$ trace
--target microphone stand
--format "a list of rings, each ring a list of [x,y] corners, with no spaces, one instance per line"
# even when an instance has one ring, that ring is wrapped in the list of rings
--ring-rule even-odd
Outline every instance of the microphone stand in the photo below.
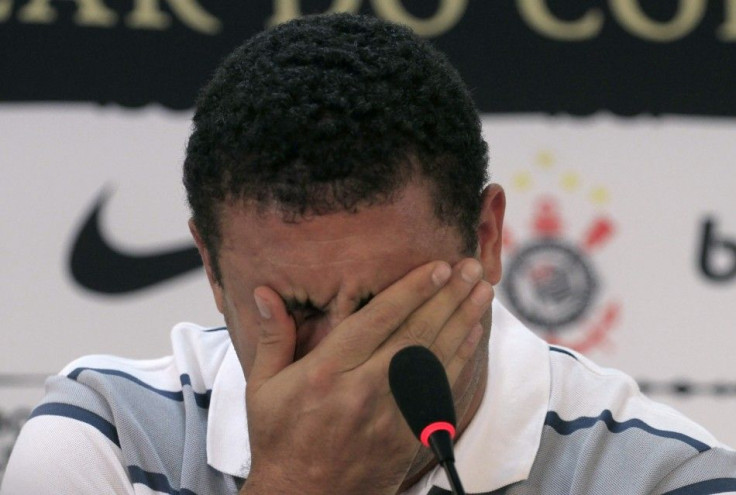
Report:
[[[443,464],[452,491],[454,495],[466,495],[466,494],[460,480],[453,461],[448,461]]]
[[[429,436],[428,442],[437,459],[444,469],[446,473],[453,495],[466,495],[455,466],[452,439],[449,432],[445,430],[437,430]]]

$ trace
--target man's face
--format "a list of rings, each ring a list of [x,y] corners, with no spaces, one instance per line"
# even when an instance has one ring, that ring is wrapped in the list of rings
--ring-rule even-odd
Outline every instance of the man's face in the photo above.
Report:
[[[455,228],[442,224],[435,216],[428,186],[412,181],[393,203],[364,208],[355,213],[340,212],[286,223],[277,210],[257,211],[255,207],[239,204],[226,205],[221,212],[221,246],[218,259],[222,276],[221,285],[211,279],[211,260],[205,259],[218,308],[224,315],[236,350],[247,378],[252,367],[259,330],[259,314],[253,296],[255,287],[268,286],[282,297],[295,320],[297,335],[295,361],[309,352],[344,319],[359,309],[372,297],[416,267],[432,260],[444,260],[452,265],[463,258],[461,237]]]

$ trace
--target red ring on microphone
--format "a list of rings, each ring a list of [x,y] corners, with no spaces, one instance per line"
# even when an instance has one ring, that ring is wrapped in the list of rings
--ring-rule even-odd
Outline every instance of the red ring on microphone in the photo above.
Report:
[[[425,447],[429,447],[429,437],[437,431],[444,430],[449,432],[451,438],[454,439],[455,433],[455,427],[451,423],[442,421],[438,421],[430,424],[423,429],[420,435],[420,441]]]

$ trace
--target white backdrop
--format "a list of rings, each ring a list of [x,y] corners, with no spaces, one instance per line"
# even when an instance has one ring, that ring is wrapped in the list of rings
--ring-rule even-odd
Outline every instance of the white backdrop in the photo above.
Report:
[[[539,330],[541,335],[580,348],[600,363],[624,369],[644,384],[655,399],[671,403],[712,430],[721,440],[736,446],[736,369],[731,354],[736,345],[736,278],[716,283],[703,276],[698,263],[704,218],[713,218],[720,239],[736,241],[736,191],[734,119],[622,117],[599,114],[586,118],[536,116],[484,117],[484,129],[491,148],[493,180],[504,185],[508,193],[507,259],[541,239],[540,220],[558,226],[545,236],[575,248],[595,278],[597,291],[583,316],[569,325]],[[130,111],[116,106],[4,104],[0,108],[0,161],[3,173],[0,192],[4,238],[0,246],[2,256],[0,382],[0,468],[20,417],[42,396],[42,378],[81,354],[112,353],[143,359],[169,353],[168,331],[176,322],[188,320],[208,325],[221,325],[201,269],[138,292],[113,297],[93,293],[75,284],[68,271],[70,248],[84,218],[103,189],[112,193],[102,218],[103,234],[118,248],[136,253],[149,253],[189,244],[186,204],[179,174],[191,116],[189,112],[174,112],[153,106]],[[714,267],[725,272],[736,260],[730,248],[722,246],[712,250]],[[591,228],[598,228],[595,242],[585,242]],[[499,286],[498,296],[509,303],[508,294]]]

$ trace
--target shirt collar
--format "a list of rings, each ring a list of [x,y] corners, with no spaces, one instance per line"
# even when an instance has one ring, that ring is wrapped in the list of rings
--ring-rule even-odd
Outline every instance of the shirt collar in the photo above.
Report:
[[[456,467],[467,492],[489,492],[527,478],[539,447],[549,399],[550,383],[549,355],[547,345],[528,330],[498,302],[494,301],[489,356],[489,378],[479,410],[455,446]],[[208,419],[207,442],[207,463],[217,470],[236,477],[246,478],[250,469],[250,454],[245,403],[245,382],[240,364],[231,343],[213,385]],[[450,490],[443,469],[439,466],[423,478],[410,492],[425,493],[424,487],[436,486]]]
[[[249,472],[251,460],[245,402],[245,380],[240,363],[235,352],[233,345],[230,343],[213,385],[208,415],[206,447],[208,464],[215,469],[230,475],[242,478],[246,478]]]
[[[455,464],[465,489],[469,493],[487,493],[528,478],[539,447],[550,395],[550,372],[549,353],[547,344],[532,333],[498,302],[494,301],[491,336],[489,351],[489,378],[482,401],[476,414],[455,445]],[[450,490],[443,468],[438,466],[421,481],[425,487],[436,486]]]

